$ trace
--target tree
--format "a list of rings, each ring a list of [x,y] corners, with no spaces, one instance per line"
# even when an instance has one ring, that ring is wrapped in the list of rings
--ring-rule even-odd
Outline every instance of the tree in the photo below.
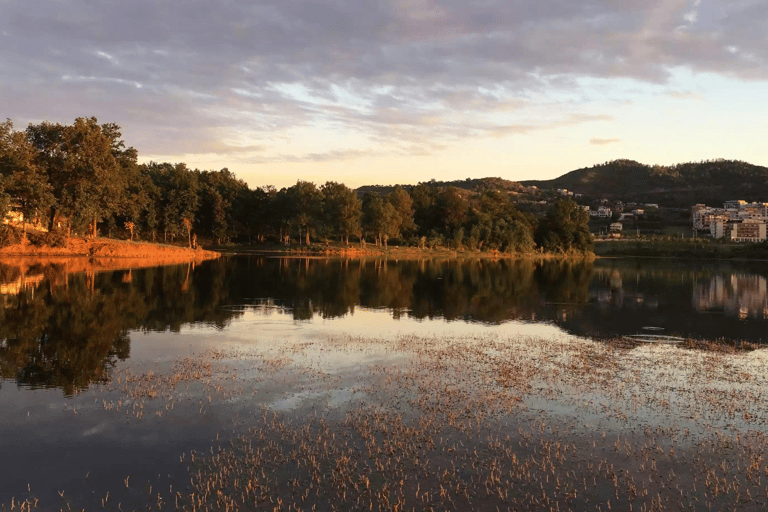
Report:
[[[536,234],[536,243],[547,252],[558,252],[562,253],[575,252],[586,252],[592,250],[593,244],[588,225],[589,216],[585,210],[573,201],[569,199],[559,199],[547,213]]]
[[[387,201],[394,207],[394,223],[393,236],[407,236],[414,232],[416,228],[414,221],[414,214],[413,201],[410,195],[399,184],[394,190],[387,195]]]
[[[323,216],[326,226],[332,235],[339,236],[342,241],[349,245],[349,234],[359,234],[362,215],[362,205],[355,192],[344,185],[334,182],[326,182],[321,188],[323,199]]]
[[[23,217],[22,228],[25,235],[27,223],[33,221],[53,204],[54,200],[50,186],[44,173],[35,162],[36,151],[23,132],[13,131],[12,121],[8,120],[0,125],[0,174],[3,178],[3,184],[6,207],[10,198],[12,198],[16,208],[20,211]],[[5,211],[1,212],[5,216]]]
[[[192,245],[192,239],[191,235],[192,227],[192,220],[188,217],[183,217],[182,222],[184,227],[187,231],[188,237],[188,245],[191,249]]]
[[[127,187],[124,200],[120,214],[123,220],[123,225],[127,222],[132,222],[137,233],[145,232],[154,241],[160,224],[161,193],[160,188],[154,183],[150,174],[150,168],[146,165],[141,165],[129,170],[126,177]]]
[[[131,221],[129,221],[125,222],[125,228],[129,230],[130,236],[130,241],[133,241],[135,227],[135,223]]]
[[[67,222],[68,227],[91,226],[91,233],[95,237],[97,223],[105,217],[118,213],[125,199],[126,179],[125,169],[136,164],[137,152],[132,148],[125,149],[118,126],[114,122],[99,126],[96,117],[76,119],[72,125],[66,126],[46,122],[28,127],[26,133],[28,140],[36,150],[36,162],[45,174],[55,201],[51,210],[49,226],[52,230],[56,215],[60,214]]]
[[[64,170],[64,160],[63,143],[65,126],[58,123],[52,123],[45,121],[37,125],[30,124],[25,131],[26,137],[35,149],[35,162],[45,175],[55,201],[50,206],[48,225],[49,231],[54,229],[57,215],[60,209],[59,201],[67,185],[66,174]]]
[[[279,227],[279,222],[276,215],[275,200],[278,193],[273,186],[266,186],[249,191],[247,202],[245,209],[247,213],[245,221],[247,228],[250,244],[250,234],[254,234],[259,242],[264,242],[269,233],[276,234]]]
[[[161,215],[159,221],[163,234],[164,241],[188,233],[183,221],[184,217],[194,222],[198,209],[199,200],[198,187],[198,174],[187,169],[186,165],[182,163],[175,164],[150,162],[147,167],[152,180],[158,191],[158,203],[157,208]]]
[[[414,212],[414,221],[420,235],[427,235],[431,229],[435,228],[441,219],[436,219],[435,206],[437,192],[435,188],[423,183],[421,183],[410,189],[409,194],[412,199],[412,205]]]
[[[447,187],[439,192],[435,202],[435,208],[437,217],[442,219],[442,228],[445,234],[451,233],[463,225],[467,217],[469,206],[468,202],[462,195],[456,187]]]
[[[398,216],[393,205],[377,194],[373,193],[368,193],[364,196],[363,203],[363,208],[364,226],[367,231],[374,235],[376,245],[384,245],[386,248],[389,236],[397,236],[398,220]]]
[[[316,231],[320,225],[319,221],[322,205],[322,194],[313,183],[299,180],[294,186],[290,187],[286,190],[286,199],[292,210],[289,219],[290,226],[298,228],[299,236],[299,241],[304,236],[306,245],[310,245],[310,238]]]
[[[246,231],[248,212],[246,211],[248,187],[243,181],[236,178],[226,167],[218,171],[204,171],[199,173],[199,197],[200,201],[196,225],[200,231],[217,240],[219,244],[232,239],[240,232]]]

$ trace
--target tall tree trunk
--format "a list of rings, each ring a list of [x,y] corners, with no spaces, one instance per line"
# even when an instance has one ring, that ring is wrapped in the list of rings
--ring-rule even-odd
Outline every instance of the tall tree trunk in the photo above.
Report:
[[[57,212],[56,208],[52,207],[51,210],[49,219],[48,228],[49,232],[54,230],[55,226],[55,219]]]

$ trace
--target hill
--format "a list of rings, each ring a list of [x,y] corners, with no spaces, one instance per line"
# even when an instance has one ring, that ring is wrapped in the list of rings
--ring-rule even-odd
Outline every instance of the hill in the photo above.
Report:
[[[697,203],[715,205],[731,199],[744,199],[748,201],[768,201],[768,168],[736,160],[715,160],[677,164],[672,166],[651,166],[634,161],[622,159],[576,170],[551,180],[532,180],[520,182],[525,186],[535,186],[541,189],[557,189],[562,188],[593,198],[620,199],[624,201],[647,202],[673,207],[688,207]]]

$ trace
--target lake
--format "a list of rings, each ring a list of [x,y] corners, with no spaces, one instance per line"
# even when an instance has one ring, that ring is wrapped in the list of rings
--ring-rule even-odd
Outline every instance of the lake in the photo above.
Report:
[[[767,393],[768,264],[605,259],[596,262],[274,258],[245,254],[194,265],[72,272],[64,263],[0,262],[0,455],[0,510],[60,510],[453,510],[720,509],[761,510],[768,505]],[[638,342],[630,336],[649,334],[682,341],[675,344]]]

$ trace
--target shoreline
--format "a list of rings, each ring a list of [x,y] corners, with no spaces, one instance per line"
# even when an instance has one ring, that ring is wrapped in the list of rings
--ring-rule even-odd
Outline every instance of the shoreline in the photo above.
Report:
[[[692,261],[768,261],[768,245],[761,243],[717,244],[709,242],[683,242],[648,240],[627,240],[622,242],[610,241],[604,241],[595,243],[595,255],[597,259],[627,258],[674,259]]]
[[[71,237],[66,247],[35,246],[29,243],[9,245],[0,249],[0,264],[20,268],[38,266],[60,265],[68,269],[68,272],[127,269],[201,262],[218,258],[222,255],[215,251],[141,242],[134,242],[105,239],[90,239],[79,237]]]
[[[291,247],[268,245],[251,245],[247,246],[233,246],[216,248],[222,255],[251,255],[281,258],[345,258],[358,259],[371,258],[406,259],[443,258],[447,259],[538,260],[594,260],[594,253],[570,253],[566,254],[546,253],[510,253],[498,251],[455,250],[445,248],[427,249],[405,246],[376,247],[370,248],[330,246],[325,248],[317,245]]]

